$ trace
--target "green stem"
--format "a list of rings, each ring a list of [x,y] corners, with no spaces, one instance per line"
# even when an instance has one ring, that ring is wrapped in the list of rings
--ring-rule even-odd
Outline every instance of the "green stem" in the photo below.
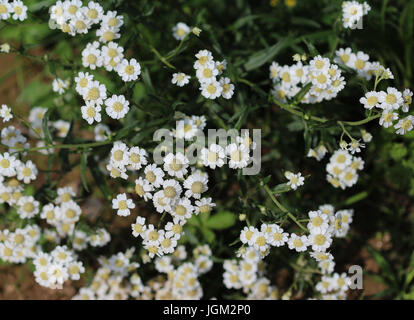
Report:
[[[276,198],[273,193],[267,185],[264,185],[264,188],[272,200],[282,212],[286,213],[290,219],[291,218],[303,231],[308,232],[307,228],[306,228],[297,220],[295,216],[286,209]]]
[[[151,45],[149,46],[152,52],[158,57],[161,62],[162,62],[170,68],[172,69],[176,69],[177,68],[170,63],[158,52],[156,48],[155,48]]]

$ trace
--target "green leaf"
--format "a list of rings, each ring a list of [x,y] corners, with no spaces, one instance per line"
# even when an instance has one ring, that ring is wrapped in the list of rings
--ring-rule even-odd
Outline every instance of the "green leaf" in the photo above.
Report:
[[[272,190],[274,194],[279,194],[290,191],[291,189],[291,187],[286,183],[282,183],[284,184],[280,184],[274,187]]]
[[[388,280],[390,284],[397,284],[397,279],[396,279],[393,271],[391,266],[384,256],[377,250],[373,247],[367,243],[366,248],[367,250],[371,256],[376,262],[382,271],[382,273],[387,280]]]
[[[350,197],[343,202],[343,205],[348,206],[355,203],[360,201],[364,199],[368,196],[368,192],[367,191],[363,191]]]
[[[81,162],[80,166],[81,170],[81,177],[82,183],[86,191],[89,192],[89,188],[88,187],[86,178],[87,162],[87,152],[85,149],[82,153],[81,158]]]
[[[205,224],[208,228],[219,230],[226,229],[234,225],[236,221],[236,216],[234,213],[227,211],[221,211],[214,215],[209,218]]]
[[[203,235],[207,241],[207,242],[212,243],[214,242],[215,236],[214,232],[209,229],[205,227],[201,228],[201,231]]]
[[[45,114],[42,120],[42,128],[45,140],[46,140],[47,144],[53,144],[53,140],[51,134],[49,130],[48,123],[49,117],[51,113],[52,113],[54,108],[49,108]]]

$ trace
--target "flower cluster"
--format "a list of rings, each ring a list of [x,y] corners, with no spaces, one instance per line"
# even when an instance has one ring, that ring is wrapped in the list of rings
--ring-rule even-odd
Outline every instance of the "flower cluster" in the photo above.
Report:
[[[344,189],[352,186],[357,183],[358,179],[358,170],[362,170],[364,167],[364,161],[359,157],[353,156],[348,150],[340,149],[334,152],[330,158],[329,162],[326,166],[327,176],[327,180],[330,184],[336,188],[340,187],[340,188]],[[350,145],[351,150],[358,150],[361,145],[357,140],[353,140]]]
[[[35,266],[35,272],[34,270],[35,279],[40,285],[54,289],[58,288],[62,288],[63,283],[69,279],[74,280],[80,280],[80,274],[86,272],[82,262],[77,260],[76,254],[65,246],[57,246],[49,253],[39,252],[39,254],[34,258],[33,263]]]
[[[310,61],[309,65],[305,65],[300,61],[291,66],[285,65],[281,66],[277,62],[273,62],[270,67],[270,78],[274,84],[272,94],[276,100],[286,103],[288,99],[295,97],[307,84],[311,86],[301,100],[301,103],[311,104],[320,102],[324,100],[330,100],[336,97],[339,92],[345,87],[345,81],[341,71],[336,64],[332,64],[329,59],[319,55]]]
[[[337,64],[342,64],[356,71],[358,75],[364,78],[369,81],[370,80],[377,75],[381,75],[385,79],[393,79],[394,77],[391,71],[383,66],[378,62],[370,62],[370,56],[362,51],[358,51],[357,53],[352,52],[352,49],[348,47],[349,48],[340,48],[335,52],[336,56],[334,60]]]
[[[371,9],[370,5],[366,2],[360,3],[357,1],[344,1],[342,4],[342,15],[343,27],[353,29],[358,27],[362,20],[363,16],[367,15]]]
[[[7,0],[0,0],[0,20],[6,20],[10,18],[10,17],[14,20],[18,20],[22,21],[26,19],[27,19],[27,6],[20,0],[12,0],[14,1],[10,2]]]
[[[13,115],[11,111],[11,107],[10,109],[7,105],[3,104],[0,109],[0,116],[3,120],[3,124],[5,122],[7,122],[13,118]]]
[[[96,32],[96,36],[99,37],[99,41],[105,43],[120,38],[120,29],[124,22],[122,16],[118,16],[116,11],[109,11],[105,13],[102,7],[99,3],[91,1],[84,7],[81,0],[67,0],[65,1],[57,1],[56,4],[50,7],[50,19],[62,32],[70,34],[72,36],[79,34],[87,34],[92,27],[97,24],[100,24],[100,28]]]
[[[360,99],[360,103],[364,105],[364,108],[371,110],[375,108],[380,110],[381,116],[379,121],[380,125],[386,128],[393,126],[396,130],[396,133],[402,135],[413,129],[414,121],[414,117],[410,115],[400,119],[398,112],[400,110],[404,113],[408,113],[412,100],[413,92],[406,88],[402,93],[395,88],[389,86],[386,91],[371,91],[366,93],[365,96]]]
[[[217,79],[218,76],[222,75],[223,71],[226,70],[227,64],[226,60],[220,61],[214,61],[214,58],[211,52],[207,50],[200,50],[195,56],[197,59],[194,64],[194,68],[196,71],[196,76],[199,82],[201,94],[208,99],[215,99],[221,96],[226,99],[229,99],[233,96],[235,87],[230,81],[229,77],[224,77]]]

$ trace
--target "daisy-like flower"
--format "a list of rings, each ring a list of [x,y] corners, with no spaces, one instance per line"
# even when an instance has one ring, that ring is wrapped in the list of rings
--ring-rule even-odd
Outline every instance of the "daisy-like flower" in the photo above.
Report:
[[[298,252],[306,251],[307,247],[308,245],[309,247],[309,241],[307,236],[303,235],[304,236],[299,236],[294,233],[292,233],[289,238],[288,243],[289,249],[294,250],[295,250]]]
[[[185,119],[177,121],[176,124],[176,129],[173,130],[173,135],[178,139],[182,139],[189,140],[196,136],[199,130],[199,129],[195,123],[191,118],[186,117]]]
[[[241,231],[240,236],[240,241],[244,244],[253,245],[254,237],[255,233],[259,231],[258,230],[252,226],[248,227],[247,226]]]
[[[66,121],[60,120],[53,122],[52,125],[57,131],[57,136],[62,138],[66,137],[66,136],[69,131],[70,127],[70,123]]]
[[[304,184],[304,176],[303,178],[300,172],[299,172],[295,174],[291,172],[287,171],[286,173],[285,171],[285,177],[289,180],[287,184],[288,185],[294,190],[295,190],[300,186]]]
[[[226,77],[224,77],[220,79],[219,82],[222,88],[222,94],[221,92],[222,97],[226,99],[230,99],[233,96],[235,87],[234,84],[230,83],[230,79]]]
[[[395,129],[399,129],[395,132],[398,134],[404,135],[407,132],[412,130],[413,129],[414,121],[414,117],[410,115],[400,120],[399,121],[394,127]]]
[[[388,89],[387,87],[387,92],[383,94],[385,94],[384,100],[382,103],[382,108],[385,109],[391,109],[398,110],[400,106],[404,104],[404,101],[402,93],[400,92],[395,88],[389,87]]]
[[[15,168],[17,163],[17,159],[13,156],[9,155],[7,152],[3,154],[0,154],[0,175],[7,177],[10,177],[15,175]]]
[[[0,19],[5,20],[9,19],[12,12],[12,8],[8,0],[0,0]]]
[[[352,157],[347,150],[338,150],[336,151],[335,151],[331,158],[331,162],[336,165],[341,169],[343,169],[351,164],[352,160]]]
[[[23,182],[27,184],[31,181],[36,179],[38,171],[37,168],[34,163],[30,160],[25,163],[26,164],[22,163],[17,167],[17,179],[19,180],[23,180]]]
[[[112,208],[117,210],[117,215],[122,216],[129,216],[130,214],[130,209],[134,209],[135,205],[131,199],[127,199],[126,195],[127,194],[124,193],[117,195],[116,199],[112,199]]]
[[[68,268],[68,272],[71,280],[79,280],[80,278],[80,274],[85,272],[85,269],[82,262],[78,261],[73,261],[69,263],[67,267]]]
[[[126,144],[119,141],[118,141],[116,142],[115,142],[111,150],[111,156],[110,158],[112,163],[118,167],[122,168],[123,167],[127,166],[129,163],[129,153],[128,148]]]
[[[190,29],[188,25],[182,22],[179,22],[172,28],[173,36],[176,40],[182,40],[190,33]]]
[[[87,86],[86,90],[84,91],[83,96],[84,100],[96,105],[102,105],[107,96],[107,93],[106,88],[104,84],[101,84],[97,81],[91,81]]]
[[[115,40],[120,38],[121,34],[119,33],[119,29],[117,28],[110,27],[102,23],[100,28],[96,31],[96,36],[99,37],[99,41],[103,43],[111,42]]]
[[[211,168],[214,169],[217,167],[222,167],[224,163],[225,156],[225,152],[224,148],[216,144],[212,144],[207,148],[203,148],[201,151],[201,159],[203,163],[203,165]]]
[[[195,201],[195,214],[197,215],[201,213],[202,214],[211,212],[212,208],[216,206],[216,204],[212,202],[212,199],[210,198],[202,198],[202,199]]]
[[[5,122],[7,122],[13,118],[13,116],[11,110],[7,105],[3,104],[0,109],[0,116],[3,120],[3,124]]]
[[[175,155],[172,153],[168,153],[164,158],[164,163],[163,168],[169,175],[173,177],[182,178],[186,174],[188,170],[187,169],[189,164],[189,160],[182,153],[178,153]]]
[[[58,215],[55,207],[52,203],[46,204],[48,205],[43,206],[41,213],[41,217],[42,219],[46,219],[47,223],[52,224],[56,223]]]
[[[365,144],[361,143],[360,144],[360,140],[353,139],[349,144],[348,149],[349,150],[351,154],[353,154],[361,152],[361,148],[365,148]]]
[[[208,177],[204,175],[202,175],[198,173],[192,173],[184,182],[184,188],[186,188],[185,196],[189,198],[192,197],[196,199],[200,199],[203,192],[207,191],[208,187],[207,186],[208,181]]]
[[[252,245],[256,250],[261,251],[266,251],[268,248],[267,238],[266,234],[256,229],[251,240]]]
[[[324,230],[320,230],[318,231],[312,230],[310,235],[309,236],[309,245],[311,245],[313,250],[322,252],[326,251],[327,248],[329,248],[332,242],[331,232],[327,229]]]
[[[409,106],[410,106],[412,102],[413,92],[411,90],[407,89],[405,89],[403,93],[403,97],[404,101],[402,108],[403,113],[404,112],[408,112],[409,110]]]
[[[186,220],[179,217],[174,217],[173,220],[173,222],[169,222],[165,225],[165,229],[166,231],[165,235],[170,238],[174,238],[178,241],[180,238],[183,231],[183,225],[185,224]]]
[[[153,204],[156,209],[157,212],[162,213],[165,211],[170,211],[171,209],[171,202],[165,195],[162,189],[161,191],[158,191],[153,195],[152,200]]]
[[[189,76],[184,73],[180,72],[178,73],[174,73],[171,81],[172,83],[178,85],[176,86],[182,87],[187,84],[189,83],[190,76]]]
[[[11,12],[13,13],[12,17],[14,20],[18,20],[22,21],[26,19],[27,19],[27,9],[28,9],[21,0],[15,0],[10,4],[11,6]]]
[[[49,278],[49,282],[52,284],[62,285],[69,277],[67,270],[64,266],[58,263],[54,263],[49,266],[47,270]]]
[[[280,65],[276,62],[272,62],[272,63],[269,68],[270,75],[270,79],[274,82],[277,82],[275,81],[279,80]]]
[[[322,56],[318,55],[311,60],[309,64],[312,70],[313,69],[315,71],[323,72],[325,71],[326,73],[331,65],[331,64],[328,58],[323,58]]]
[[[141,177],[138,178],[140,179],[135,180],[135,191],[138,196],[143,197],[146,202],[148,199],[152,199],[152,192],[154,191],[154,187],[146,180]]]
[[[313,257],[317,262],[326,261],[333,261],[333,256],[329,252],[325,252],[316,251],[312,252],[311,251],[310,256]]]
[[[78,77],[75,77],[76,88],[75,88],[78,93],[83,96],[88,87],[88,84],[92,82],[93,80],[93,75],[92,75],[87,72],[79,72],[77,76]]]
[[[60,207],[61,208],[57,208],[59,216],[59,219],[64,222],[70,224],[72,224],[78,221],[80,216],[82,212],[80,207],[77,203],[72,200],[63,203]]]
[[[32,196],[22,196],[17,203],[18,208],[17,212],[19,215],[21,219],[26,219],[34,217],[39,211],[39,202],[35,200]]]
[[[195,56],[197,59],[195,63],[194,64],[194,69],[196,69],[196,70],[210,62],[213,62],[213,57],[211,52],[207,50],[200,50]]]
[[[351,67],[357,70],[357,72],[361,73],[367,70],[367,66],[369,61],[369,55],[368,55],[363,52],[360,51],[355,54],[351,55],[351,58],[350,63]]]
[[[103,141],[107,139],[107,135],[108,137],[111,133],[111,132],[108,126],[104,124],[97,124],[94,129],[95,139],[97,141]]]
[[[105,101],[105,105],[107,106],[105,110],[108,115],[109,116],[114,119],[121,119],[125,117],[129,110],[129,101],[127,101],[123,95],[114,95],[110,98],[109,98]]]
[[[163,170],[162,169],[157,167],[154,163],[145,167],[144,172],[145,176],[145,180],[147,181],[155,187],[158,188],[163,184],[165,174]]]
[[[125,82],[133,81],[137,80],[141,72],[141,67],[139,63],[134,58],[130,60],[124,59],[119,63],[116,70],[119,76],[123,78],[121,79]]]
[[[123,51],[124,53],[124,48],[118,45],[117,43],[113,42],[109,42],[108,44],[102,47],[101,52],[103,60],[103,63],[105,67],[108,71],[111,71],[117,68],[118,64],[122,61],[124,56]]]
[[[84,119],[91,125],[94,121],[99,122],[101,121],[101,106],[90,102],[91,101],[86,101],[86,105],[81,107],[82,117]]]
[[[138,216],[135,223],[131,225],[132,229],[132,233],[134,237],[142,236],[145,232],[146,231],[145,218]]]
[[[131,170],[137,170],[141,169],[142,166],[147,164],[147,158],[148,154],[147,153],[144,149],[137,147],[133,147],[129,149],[129,165],[128,169]]]
[[[391,108],[387,109],[385,109],[382,113],[382,114],[379,120],[379,124],[384,127],[387,128],[393,125],[394,120],[398,120],[398,114]]]
[[[173,237],[169,237],[165,235],[167,234],[162,234],[164,235],[161,235],[159,240],[160,246],[160,250],[165,254],[169,254],[174,252],[174,249],[177,245],[177,240]]]
[[[69,82],[68,80],[64,81],[61,79],[55,78],[52,83],[52,87],[53,91],[59,93],[61,96],[69,86]]]
[[[71,28],[73,31],[73,36],[75,33],[82,34],[87,34],[92,25],[92,21],[86,17],[85,12],[85,7],[82,7],[78,12],[74,18],[70,19],[69,23]]]
[[[73,249],[76,250],[81,251],[87,248],[87,234],[84,232],[80,230],[76,230],[74,235],[73,244]]]
[[[364,108],[369,109],[371,109],[375,107],[381,107],[381,105],[385,100],[385,96],[386,96],[385,92],[379,92],[371,91],[367,93],[366,92],[365,96],[360,99],[360,103],[364,105]]]
[[[218,70],[217,70],[214,62],[209,62],[201,66],[197,69],[196,75],[198,79],[201,84],[206,83],[210,84],[208,83],[216,82],[216,77],[218,74]]]
[[[102,19],[104,14],[104,11],[102,7],[99,3],[93,1],[89,1],[87,5],[87,6],[81,8],[82,13],[84,14],[91,23],[95,24],[99,23]]]
[[[180,185],[177,180],[172,179],[168,179],[170,180],[164,180],[163,185],[162,185],[164,197],[171,203],[172,202],[176,199],[180,197],[182,191],[182,187]]]
[[[59,204],[68,202],[72,200],[72,198],[76,196],[76,194],[72,187],[64,187],[62,188],[58,188],[57,190],[58,196],[55,201],[56,204]]]
[[[126,168],[124,167],[119,167],[116,165],[112,163],[108,163],[110,164],[107,164],[106,168],[109,172],[111,177],[114,178],[121,178],[125,180],[128,179],[128,175],[126,173]]]
[[[82,52],[82,63],[84,67],[88,67],[94,71],[97,67],[101,67],[103,63],[101,52],[99,49],[99,42],[95,41],[92,43],[88,43],[86,47]]]
[[[113,28],[117,30],[124,24],[124,17],[121,15],[117,15],[117,12],[115,11],[107,11],[105,15],[103,16],[102,20],[102,24],[108,27]]]
[[[309,217],[309,222],[307,226],[311,233],[314,232],[320,232],[328,229],[329,227],[329,217],[327,214],[321,213],[323,212],[319,210],[317,211],[309,211],[308,215]]]
[[[271,230],[267,235],[267,240],[270,245],[273,246],[279,247],[284,245],[288,240],[289,234],[285,232],[284,231],[281,227],[275,224],[274,224],[272,225],[271,226]]]
[[[228,164],[230,168],[237,169],[247,167],[248,163],[250,159],[249,154],[249,150],[234,143],[232,143],[226,147],[226,153],[229,159],[229,163]]]

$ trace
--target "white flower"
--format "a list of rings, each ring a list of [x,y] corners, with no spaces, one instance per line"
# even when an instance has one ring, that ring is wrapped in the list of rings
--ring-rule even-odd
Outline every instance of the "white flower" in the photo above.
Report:
[[[173,132],[173,134],[176,138],[181,139],[185,138],[184,139],[188,140],[192,139],[196,135],[199,130],[199,129],[195,123],[191,118],[185,118],[184,120],[180,120],[176,122],[176,128]]]
[[[38,172],[37,168],[34,163],[30,160],[25,163],[26,164],[21,163],[17,168],[17,179],[19,180],[23,180],[27,185],[31,181],[36,179]]]
[[[26,219],[34,217],[39,211],[39,202],[34,200],[35,199],[31,196],[22,196],[18,201],[17,203],[18,207],[17,213],[18,213],[21,219]]]
[[[216,204],[212,202],[212,199],[210,198],[202,198],[202,199],[195,201],[195,213],[197,216],[200,212],[201,214],[210,212],[212,208],[216,206]]]
[[[72,200],[69,200],[69,201],[62,203],[60,207],[61,208],[57,207],[57,211],[59,218],[62,222],[71,224],[78,221],[81,214],[81,209],[77,203]]]
[[[165,175],[164,171],[160,168],[159,168],[154,164],[145,167],[144,172],[146,181],[147,181],[155,187],[157,188],[161,186],[163,183],[163,178]]]
[[[190,76],[189,76],[184,73],[178,72],[180,73],[174,73],[171,81],[172,83],[178,85],[176,86],[182,87],[187,84],[189,83]]]
[[[313,229],[310,234],[308,240],[309,238],[309,245],[311,245],[313,250],[315,251],[319,251],[324,252],[328,248],[329,248],[332,242],[331,234],[329,230],[328,229],[315,231],[317,229]]]
[[[95,139],[97,141],[103,141],[107,139],[107,135],[108,137],[111,133],[111,132],[108,126],[104,124],[97,124],[94,129]]]
[[[113,209],[117,209],[117,215],[122,216],[129,216],[130,214],[130,209],[134,209],[135,205],[131,199],[127,199],[126,194],[124,193],[122,194],[117,195],[117,198],[112,200],[112,207]]]
[[[294,190],[298,189],[296,188],[304,184],[304,176],[303,178],[300,172],[299,172],[296,174],[295,174],[289,171],[285,172],[285,177],[289,180],[287,184],[288,185]]]
[[[235,87],[234,84],[230,83],[230,79],[226,77],[224,77],[220,79],[219,82],[222,88],[222,94],[221,92],[222,97],[226,99],[230,99],[233,96]]]
[[[152,194],[150,193],[154,191],[154,187],[146,180],[141,177],[138,178],[140,179],[135,180],[135,191],[138,196],[143,197],[146,202],[148,199],[152,199]]]
[[[118,45],[117,43],[113,42],[109,42],[108,44],[102,47],[101,52],[103,60],[104,67],[109,71],[116,70],[118,64],[122,61],[124,56],[123,51],[124,53],[124,48]]]
[[[131,170],[137,170],[141,169],[142,166],[147,164],[147,159],[146,159],[148,155],[146,151],[144,149],[137,147],[133,147],[129,149],[129,165],[128,169]]]
[[[218,70],[217,70],[214,62],[208,62],[198,68],[196,72],[196,75],[198,79],[201,84],[209,84],[214,82],[218,82],[216,81],[216,77],[218,74]]]
[[[116,30],[120,30],[119,29],[124,23],[124,17],[120,15],[119,14],[118,16],[116,11],[107,11],[105,15],[103,16],[102,20],[102,24],[108,27],[113,28]]]
[[[270,245],[273,246],[279,247],[285,244],[288,240],[288,233],[285,233],[283,229],[279,226],[275,224],[274,224],[272,225],[271,226],[271,231],[267,236],[267,240]]]
[[[12,12],[13,12],[12,7],[8,1],[9,0],[0,0],[0,20],[5,20],[9,19]]]
[[[401,106],[404,104],[404,100],[401,92],[400,92],[395,88],[389,87],[388,89],[387,87],[387,92],[383,94],[385,94],[384,100],[381,107],[384,109],[392,109],[397,110]]]
[[[27,19],[27,9],[28,9],[21,0],[14,0],[11,4],[11,12],[13,13],[12,17],[14,20],[18,20],[22,21],[26,19]]]
[[[323,212],[319,210],[317,211],[310,211],[308,212],[309,220],[307,227],[311,233],[315,232],[320,232],[328,229],[329,227],[329,217],[327,214],[321,213]]]
[[[68,264],[68,272],[71,280],[79,280],[80,278],[80,274],[85,272],[85,268],[83,267],[83,263],[79,261],[73,261]]]
[[[225,156],[225,152],[224,148],[216,144],[211,144],[208,149],[204,147],[201,151],[201,159],[203,163],[203,165],[211,168],[214,169],[217,167],[222,167],[224,163]]]
[[[15,167],[17,163],[17,161],[15,157],[10,155],[7,152],[3,154],[0,154],[0,175],[7,177],[10,177],[15,175]]]
[[[208,177],[200,174],[198,173],[194,173],[189,176],[184,182],[184,187],[187,189],[185,193],[185,196],[189,198],[192,197],[196,199],[200,199],[202,193],[208,190],[207,184],[208,182]]]
[[[299,236],[294,233],[292,233],[289,238],[288,243],[289,249],[294,250],[295,250],[298,252],[306,251],[308,244],[309,246],[309,241],[307,237],[308,236],[302,235],[304,236]]]
[[[8,43],[4,43],[0,45],[0,52],[7,53],[11,52],[10,51],[10,45]],[[1,12],[0,14],[0,19],[1,17]],[[0,5],[1,7],[1,3]]]
[[[180,197],[182,191],[182,187],[180,185],[177,181],[173,179],[168,179],[170,180],[164,180],[162,187],[164,196],[170,204],[171,203],[173,202]]]
[[[158,191],[153,195],[152,200],[154,207],[156,208],[157,212],[162,213],[165,211],[167,211],[171,210],[171,202],[165,195],[162,189],[161,191]]]
[[[119,141],[115,142],[111,150],[111,155],[110,159],[111,163],[120,168],[127,166],[129,163],[129,153],[127,145]]]
[[[128,175],[126,173],[126,168],[124,167],[119,167],[116,165],[112,163],[109,163],[106,167],[106,169],[110,172],[110,176],[113,178],[121,178],[125,180],[128,179]]]
[[[403,93],[403,97],[404,101],[402,108],[403,113],[404,112],[408,112],[409,110],[409,106],[410,106],[412,102],[413,92],[411,90],[407,89],[405,89]]]
[[[7,105],[3,104],[0,109],[0,116],[3,120],[3,124],[5,122],[7,122],[13,118],[13,116],[11,112],[11,107],[10,109]]]
[[[163,168],[170,176],[179,178],[183,178],[183,177],[187,172],[187,168],[189,164],[189,160],[181,153],[177,153],[176,155],[170,153],[165,156]]]
[[[167,236],[164,234],[162,235],[161,235],[159,239],[160,249],[162,252],[162,253],[166,254],[173,253],[174,251],[174,249],[177,245],[177,241],[173,236],[172,238]]]
[[[351,154],[353,154],[361,152],[361,148],[365,148],[365,144],[361,143],[360,144],[360,140],[353,139],[349,144],[348,149],[349,150]]]
[[[49,282],[52,284],[57,284],[61,285],[69,278],[67,270],[64,266],[58,263],[54,263],[49,266],[47,270],[49,278]]]
[[[262,251],[266,251],[268,248],[267,238],[266,234],[257,230],[256,229],[251,240],[251,245],[257,250]]]
[[[229,158],[230,159],[228,164],[230,168],[237,169],[247,167],[249,159],[249,150],[243,147],[239,146],[234,143],[232,143],[226,147],[226,153]]]
[[[99,37],[99,41],[103,43],[111,42],[112,41],[120,38],[121,34],[119,33],[119,29],[117,28],[110,27],[102,23],[100,28],[96,31],[96,36]]]
[[[379,119],[379,124],[384,127],[387,128],[393,125],[393,121],[396,120],[398,120],[398,114],[394,112],[393,113],[393,109],[385,109],[382,113],[380,120]]]
[[[381,107],[381,104],[385,101],[386,93],[382,91],[380,92],[371,91],[367,93],[366,92],[365,97],[360,98],[360,103],[364,105],[364,108],[369,109],[371,109],[375,107]]]
[[[102,7],[99,3],[93,1],[89,1],[87,5],[87,6],[81,8],[82,11],[85,16],[89,19],[91,23],[95,24],[99,23],[102,19],[103,17],[104,11]]]
[[[168,222],[165,226],[164,230],[165,228],[166,232],[165,235],[170,238],[174,238],[178,241],[180,238],[183,231],[183,225],[185,224],[186,220],[181,218],[177,214],[177,216],[173,218],[173,222]],[[183,205],[186,212],[186,214],[188,210],[182,203],[179,205]]]
[[[58,196],[55,200],[55,203],[58,204],[68,202],[73,199],[71,198],[76,196],[76,194],[72,187],[65,187],[61,188],[58,188],[57,191]]]
[[[331,158],[330,162],[336,165],[341,169],[343,169],[351,164],[352,160],[352,157],[347,150],[338,150],[336,151],[335,151]]]
[[[134,81],[137,80],[141,72],[141,68],[139,63],[134,59],[128,60],[124,59],[118,64],[116,72],[117,70],[117,72],[124,82]]]
[[[86,105],[81,107],[82,117],[84,119],[91,125],[94,121],[99,122],[101,121],[101,116],[100,111],[101,113],[101,106],[90,102],[91,101],[86,101]]]
[[[103,58],[102,60],[101,52],[99,49],[99,42],[95,41],[92,43],[88,43],[86,47],[82,52],[82,63],[84,67],[88,67],[94,71],[97,67],[101,67],[103,63]]]
[[[84,100],[96,105],[102,105],[107,96],[106,88],[104,84],[101,84],[97,81],[92,81],[90,82],[89,82],[86,89],[83,93],[83,96]]]
[[[198,69],[203,66],[210,62],[213,62],[213,57],[211,52],[207,50],[201,50],[195,55],[197,59],[195,63],[194,64],[194,69]]]
[[[109,116],[114,119],[121,119],[125,117],[129,110],[129,101],[127,101],[123,95],[114,95],[106,100],[105,101],[105,105],[107,106],[105,110],[108,115]]]
[[[190,29],[188,25],[182,22],[179,22],[178,24],[173,27],[172,31],[173,33],[173,37],[177,40],[182,40],[190,33]]]
[[[70,127],[70,123],[66,121],[60,120],[56,120],[58,121],[52,122],[52,126],[57,130],[57,136],[62,138],[66,137],[66,136],[69,131]]]
[[[410,115],[400,120],[399,121],[394,127],[396,128],[394,129],[399,129],[395,132],[398,134],[400,134],[402,135],[409,131],[411,131],[413,128],[414,121],[414,117]]]
[[[134,237],[142,236],[145,232],[146,231],[145,218],[138,216],[135,223],[131,225],[132,229],[132,233]]]
[[[240,235],[240,239],[242,243],[250,245],[253,245],[254,236],[257,231],[258,233],[258,230],[252,226],[248,227],[247,226],[241,231]]]
[[[92,82],[93,80],[93,75],[92,75],[87,72],[79,72],[77,76],[76,78],[75,76],[76,90],[79,94],[83,96],[88,87],[88,84]]]

